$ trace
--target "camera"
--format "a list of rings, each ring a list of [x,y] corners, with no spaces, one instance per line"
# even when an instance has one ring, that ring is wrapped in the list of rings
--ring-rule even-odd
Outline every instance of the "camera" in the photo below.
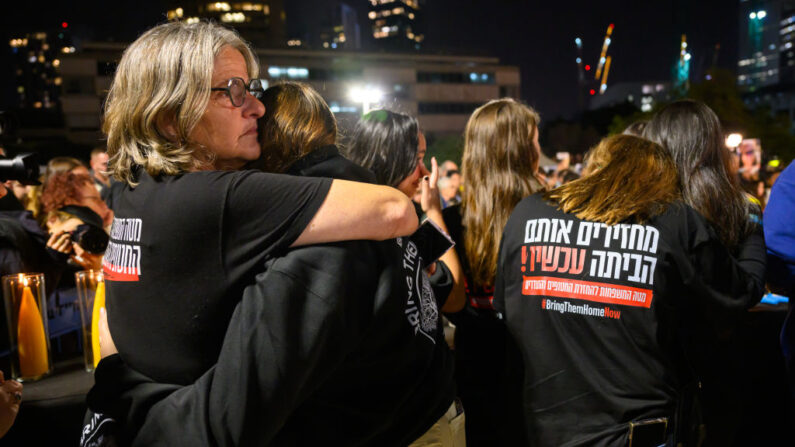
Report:
[[[101,229],[95,226],[87,224],[80,224],[75,230],[71,232],[71,241],[77,244],[87,252],[93,254],[100,254],[104,253],[109,242],[109,236]]]
[[[39,185],[38,176],[39,178],[39,166],[36,154],[30,153],[16,155],[13,159],[0,159],[0,181],[15,180],[19,181],[22,185]]]

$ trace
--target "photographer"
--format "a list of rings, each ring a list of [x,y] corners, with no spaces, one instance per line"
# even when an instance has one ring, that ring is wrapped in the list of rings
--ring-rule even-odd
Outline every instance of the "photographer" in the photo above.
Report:
[[[55,174],[48,179],[43,189],[41,200],[46,217],[45,222],[49,236],[46,246],[59,253],[68,255],[72,264],[84,269],[100,269],[102,255],[107,245],[108,237],[105,230],[113,219],[113,213],[100,197],[90,178],[83,174],[67,172]]]

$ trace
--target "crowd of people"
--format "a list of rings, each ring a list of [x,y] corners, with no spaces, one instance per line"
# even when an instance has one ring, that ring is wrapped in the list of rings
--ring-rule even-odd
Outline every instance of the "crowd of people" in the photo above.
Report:
[[[404,446],[713,445],[730,443],[733,424],[723,385],[735,371],[716,354],[768,287],[791,298],[795,289],[794,168],[783,169],[771,192],[743,188],[756,178],[734,152],[727,150],[719,118],[703,103],[683,99],[664,107],[649,120],[599,142],[580,165],[560,156],[556,170],[540,170],[539,114],[509,97],[490,101],[476,109],[466,124],[462,162],[426,160],[426,140],[416,117],[382,108],[366,113],[344,139],[325,100],[308,85],[287,81],[263,89],[255,56],[235,32],[215,24],[171,22],[151,28],[126,49],[115,74],[103,112],[107,147],[91,153],[90,168],[74,158],[51,159],[38,187],[7,184],[13,204],[3,216],[24,230],[26,242],[1,252],[3,272],[43,271],[52,285],[79,269],[102,269],[108,296],[100,338],[103,359],[97,367],[80,445],[385,445]],[[0,429],[9,427],[22,399],[22,386],[0,378]],[[788,361],[795,337],[786,328],[782,340]]]

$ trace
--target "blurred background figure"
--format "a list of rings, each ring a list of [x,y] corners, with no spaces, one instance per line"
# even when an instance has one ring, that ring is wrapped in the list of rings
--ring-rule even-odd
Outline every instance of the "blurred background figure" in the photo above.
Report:
[[[101,196],[104,200],[110,187],[110,179],[108,173],[108,163],[109,157],[104,147],[98,147],[91,150],[89,165],[91,169],[91,174],[96,187],[100,193]]]
[[[449,170],[446,175],[440,175],[438,182],[438,187],[442,202],[442,207],[445,208],[460,203],[461,199],[461,176],[458,170]]]
[[[451,171],[459,171],[459,168],[457,164],[451,160],[446,160],[439,165],[439,173],[440,177],[444,177],[448,176]]]

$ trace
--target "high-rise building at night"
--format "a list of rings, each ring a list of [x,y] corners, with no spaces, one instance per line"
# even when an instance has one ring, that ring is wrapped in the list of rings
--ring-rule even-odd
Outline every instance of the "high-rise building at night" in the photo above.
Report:
[[[412,49],[419,49],[424,39],[424,33],[421,21],[421,9],[420,0],[370,0],[369,18],[372,26],[372,34],[376,41],[377,46],[387,49],[403,50]]]
[[[214,2],[191,0],[171,0],[171,7],[166,13],[168,20],[177,20],[191,22],[205,18],[212,19],[219,23],[227,25],[237,30],[243,38],[249,41],[256,47],[282,47],[287,44],[286,33],[286,17],[283,0],[263,0],[243,2]]]
[[[781,29],[780,25],[782,9],[788,1],[784,0],[741,0],[739,10],[739,53],[737,82],[741,89],[752,92],[763,87],[778,84],[780,75],[779,61],[781,40],[780,35]]]
[[[780,80],[783,83],[795,83],[795,9],[789,9],[782,12],[780,23]]]
[[[60,95],[62,88],[62,78],[60,74],[61,56],[72,53],[76,50],[72,45],[67,30],[68,25],[64,22],[62,29],[56,30],[32,32],[10,39],[9,43],[13,56],[13,60],[16,94],[16,106],[21,109],[55,109],[60,107]]]
[[[330,22],[319,31],[318,36],[319,41],[317,44],[318,48],[332,49],[361,50],[361,32],[357,14],[355,9],[345,3],[331,4]]]

